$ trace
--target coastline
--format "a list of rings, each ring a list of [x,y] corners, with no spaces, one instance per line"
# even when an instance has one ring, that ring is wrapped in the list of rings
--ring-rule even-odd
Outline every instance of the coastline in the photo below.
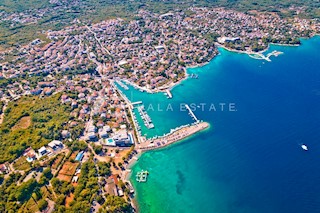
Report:
[[[202,67],[210,63],[210,61],[220,54],[218,51],[218,54],[214,56],[208,61],[199,64],[183,67],[185,76],[176,82],[171,82],[162,86],[158,88],[153,89],[149,89],[144,87],[139,86],[132,82],[126,79],[121,79],[125,82],[129,84],[135,88],[151,94],[164,92],[165,94],[166,90],[172,91],[171,90],[182,82],[188,79],[189,75],[188,71],[187,70],[191,68],[195,68]]]
[[[196,133],[206,129],[211,126],[210,125],[210,124],[206,122],[200,122],[198,123],[194,123],[190,125],[185,125],[177,128],[173,130],[169,133],[159,137],[149,139],[143,143],[138,145],[139,146],[135,149],[138,150],[140,151],[138,152],[142,152],[150,150],[160,149],[183,140],[191,136]]]
[[[201,131],[209,129],[211,127],[209,123],[206,124],[209,125],[205,128],[192,133],[173,142],[163,145],[164,146],[145,148],[139,148],[135,147],[135,150],[138,151],[138,155],[134,157],[136,159],[132,159],[126,167],[127,169],[126,180],[130,181],[130,178],[132,174],[131,168],[136,164],[142,154],[150,150],[158,150],[165,149],[171,146],[172,145],[178,144],[189,138],[194,136],[195,134],[200,132]],[[243,51],[233,50],[225,47],[221,45],[218,45],[218,46],[231,52],[235,52],[243,54],[249,54],[247,55],[254,54],[258,54],[255,52]],[[270,45],[289,46],[298,47],[302,45],[295,45],[277,44],[269,43],[267,48],[264,50],[260,51],[260,53],[263,53],[267,51],[270,47]],[[209,61],[200,65],[197,65],[184,68],[186,73],[188,68],[195,68],[204,66],[214,59],[214,57]],[[176,83],[172,83],[173,85],[169,88],[171,89],[178,85],[181,82],[187,79],[188,77],[188,73],[186,76],[177,82]],[[131,201],[134,205],[135,209],[139,212],[139,205],[136,199],[136,197],[134,197]],[[164,92],[160,90],[156,92],[162,92]],[[313,35],[316,36],[320,36],[320,35]],[[222,54],[220,53],[220,51],[218,55]],[[173,133],[169,133],[169,135],[171,134]],[[152,140],[156,140],[158,139],[154,139]],[[160,138],[164,136],[159,137]]]
[[[130,179],[132,175],[131,169],[138,161],[141,155],[145,152],[150,151],[148,150],[163,149],[168,147],[171,145],[179,143],[191,137],[197,133],[206,129],[210,129],[210,124],[206,122],[200,121],[195,122],[191,124],[183,125],[172,130],[168,133],[158,137],[144,140],[144,138],[138,134],[136,123],[133,120],[134,129],[137,141],[134,149],[137,153],[137,155],[131,158],[126,165],[125,169],[122,173],[121,178],[124,181],[129,182],[132,187],[134,188],[132,183]],[[116,90],[127,104],[130,115],[133,116],[133,107],[131,102],[116,84],[111,80],[111,84]],[[136,211],[139,212],[139,206],[134,196],[130,201],[131,204]],[[183,80],[188,79],[187,78],[181,79]],[[126,80],[125,82],[131,83]]]
[[[206,62],[205,62],[198,64],[187,66],[183,68],[184,70],[185,76],[176,82],[171,82],[162,86],[158,88],[152,89],[147,89],[149,88],[139,86],[132,82],[126,79],[122,80],[131,85],[135,88],[151,94],[156,93],[166,92],[166,89],[170,91],[175,87],[185,80],[188,79],[189,74],[188,74],[187,70],[191,68],[197,68],[202,67],[210,63],[210,61],[214,59],[216,56],[220,55],[220,54],[219,50],[218,53],[211,58]],[[257,55],[261,57],[262,58],[254,58],[257,59],[263,59],[268,61],[272,61],[267,57],[262,54],[264,53],[270,49],[270,45],[283,46],[293,47],[297,47],[301,46],[301,42],[300,44],[290,44],[274,43],[270,42],[265,49],[262,50],[257,52],[251,51],[247,51],[237,50],[226,47],[222,44],[216,42],[215,41],[214,46],[218,48],[219,47],[231,52],[234,52],[242,54],[253,55]],[[310,39],[316,36],[320,36],[320,34],[315,33],[309,37],[302,37],[299,39]],[[276,56],[278,55],[273,55]]]
[[[262,50],[257,52],[251,51],[244,51],[231,49],[227,47],[224,46],[224,45],[217,42],[215,42],[215,45],[231,52],[234,52],[244,54],[250,55],[253,54],[262,54],[270,49],[270,45],[281,46],[294,47],[298,47],[302,45],[302,43],[298,44],[290,44],[274,43],[270,42],[265,49]],[[301,37],[298,39],[310,39],[316,36],[320,36],[320,34],[315,33],[309,37]]]
[[[133,87],[151,94],[164,92],[167,90],[171,90],[185,80],[188,79],[189,74],[188,74],[187,70],[191,68],[197,68],[202,67],[210,63],[210,61],[214,59],[216,56],[220,55],[219,50],[217,54],[211,58],[206,62],[189,66],[187,66],[183,68],[184,70],[185,76],[176,82],[171,82],[162,86],[158,88],[153,89],[149,89],[144,87],[139,86],[132,82],[126,79],[124,81],[128,83],[133,86]],[[266,57],[262,54],[264,53],[270,49],[270,45],[283,46],[293,47],[297,47],[301,46],[301,42],[300,44],[292,44],[272,43],[273,42],[269,43],[268,44],[266,48],[262,50],[257,52],[251,51],[245,51],[237,50],[226,47],[222,44],[216,42],[213,44],[217,47],[219,47],[231,52],[234,52],[242,54],[253,55],[264,56],[260,59],[270,60],[263,58]],[[309,37],[302,37],[299,39],[310,39],[316,36],[320,36],[320,34],[314,34]]]
[[[126,168],[126,173],[124,179],[129,181],[130,177],[131,169],[136,163],[139,159],[141,155],[145,152],[153,150],[159,150],[164,149],[188,139],[196,134],[210,129],[211,127],[210,123],[206,122],[201,122],[199,123],[190,125],[190,126],[187,125],[178,130],[172,132],[163,136],[161,136],[156,139],[149,139],[149,146],[151,141],[156,142],[153,140],[166,140],[166,137],[169,137],[175,134],[180,131],[187,131],[188,129],[198,125],[200,127],[198,128],[197,128],[193,131],[188,133],[177,139],[170,142],[157,147],[153,146],[148,148],[142,148],[147,146],[139,146],[139,148],[138,149],[136,145],[134,150],[137,151],[138,154],[129,160],[129,161],[125,168]]]

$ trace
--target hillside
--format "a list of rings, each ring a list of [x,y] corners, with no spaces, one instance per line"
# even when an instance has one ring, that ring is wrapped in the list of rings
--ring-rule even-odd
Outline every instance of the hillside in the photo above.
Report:
[[[69,117],[70,107],[60,103],[60,93],[52,96],[40,99],[39,97],[26,96],[14,102],[10,102],[5,112],[4,122],[0,126],[0,163],[4,162],[8,160],[11,161],[20,155],[27,147],[31,146],[36,149],[37,149],[55,139],[59,138],[60,131],[63,126],[64,122],[68,121]]]
[[[290,17],[297,16],[309,18],[320,18],[320,1],[308,0],[278,0],[274,1],[268,0],[201,0],[197,1],[189,0],[182,1],[170,0],[166,1],[148,0],[139,0],[131,1],[113,0],[101,1],[91,0],[87,1],[79,0],[68,1],[62,0],[32,0],[28,1],[18,0],[5,0],[0,2],[0,14],[3,18],[0,22],[0,47],[4,48],[21,45],[31,41],[36,38],[40,38],[44,39],[43,31],[50,29],[55,30],[60,29],[68,25],[77,18],[86,22],[98,22],[107,18],[118,17],[128,19],[132,19],[139,9],[145,9],[153,12],[162,13],[172,10],[181,9],[185,9],[191,6],[223,7],[243,11],[248,11],[252,10],[276,12],[284,17]]]

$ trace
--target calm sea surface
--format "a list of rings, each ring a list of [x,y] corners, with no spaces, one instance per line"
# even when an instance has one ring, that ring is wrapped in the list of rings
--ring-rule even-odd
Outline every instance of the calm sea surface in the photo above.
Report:
[[[186,80],[172,90],[173,99],[167,99],[163,93],[157,94],[142,93],[133,89],[123,92],[133,101],[143,101],[156,127],[153,131],[142,127],[142,132],[149,137],[166,133],[178,126],[192,122],[192,120],[186,111],[179,109],[182,103],[197,105],[195,113],[198,118],[210,123],[211,128],[188,139],[164,149],[144,153],[133,168],[132,182],[136,189],[140,211],[148,213],[175,212],[188,213],[208,212],[221,213],[320,213],[320,36],[307,40],[303,40],[303,45],[297,47],[271,46],[268,52],[275,50],[285,52],[277,57],[271,57],[272,62],[253,59],[244,54],[233,53],[220,49],[221,54],[204,67],[189,69],[188,72],[197,74],[200,78]],[[146,183],[136,183],[135,173],[141,169],[148,170],[150,174]],[[228,111],[228,103],[235,104],[236,111]],[[309,151],[303,151],[300,144],[307,144]],[[220,106],[226,103],[223,112]],[[214,104],[215,110],[211,109]]]

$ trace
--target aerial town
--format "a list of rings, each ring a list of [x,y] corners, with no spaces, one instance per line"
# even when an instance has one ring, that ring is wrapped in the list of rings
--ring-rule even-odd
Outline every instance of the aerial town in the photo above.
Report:
[[[221,45],[232,50],[254,53],[266,49],[269,43],[288,44],[299,44],[299,37],[309,37],[320,31],[318,21],[294,18],[290,20],[282,19],[274,13],[258,13],[248,14],[224,9],[190,8],[189,13],[183,12],[173,12],[160,15],[141,10],[135,19],[130,21],[119,19],[113,19],[90,25],[82,23],[78,20],[71,26],[59,31],[50,31],[46,32],[49,42],[37,39],[27,45],[0,54],[1,78],[13,78],[25,75],[38,75],[42,73],[62,73],[69,70],[96,70],[105,77],[111,78],[120,77],[129,81],[142,88],[152,91],[158,91],[169,88],[173,84],[186,77],[185,67],[197,66],[207,62],[218,54],[217,46]],[[38,89],[38,85],[31,89]]]
[[[89,212],[96,212],[105,210],[115,197],[121,197],[124,201],[122,212],[132,212],[135,205],[133,201],[134,190],[132,184],[128,179],[131,164],[140,152],[170,144],[208,127],[206,123],[200,121],[194,116],[195,123],[189,126],[183,126],[162,137],[151,139],[142,137],[139,126],[132,111],[133,105],[122,93],[118,86],[126,87],[129,83],[142,91],[155,92],[166,92],[170,95],[170,88],[187,77],[186,68],[205,64],[218,54],[218,46],[231,50],[253,54],[265,50],[270,43],[296,45],[300,43],[299,38],[312,36],[320,31],[320,23],[316,20],[298,19],[282,19],[277,14],[260,12],[245,13],[219,8],[191,8],[187,11],[174,11],[163,14],[156,14],[141,9],[134,20],[110,19],[94,24],[81,22],[77,19],[64,29],[56,31],[52,30],[45,31],[46,39],[38,38],[28,44],[0,52],[0,108],[0,124],[5,124],[8,129],[1,129],[1,133],[9,135],[17,129],[22,132],[30,126],[32,122],[38,124],[33,128],[43,128],[44,118],[31,118],[30,112],[23,112],[19,118],[15,118],[18,124],[10,124],[5,120],[15,108],[14,103],[26,97],[31,98],[34,102],[58,98],[58,103],[67,111],[61,126],[52,128],[58,131],[48,137],[42,132],[37,135],[42,137],[37,145],[28,145],[24,141],[23,150],[15,150],[1,158],[0,170],[10,190],[19,189],[25,186],[42,191],[39,199],[20,194],[6,197],[9,205],[0,204],[0,210],[18,202],[22,203],[12,208],[14,212],[35,212],[45,210],[45,212],[61,212],[70,207],[81,211],[80,206],[84,199],[89,200]],[[37,17],[26,14],[3,14],[4,19],[24,23],[37,21]],[[151,119],[141,105],[138,110],[148,128],[154,128]],[[41,185],[31,187],[34,179]],[[18,183],[17,189],[10,185]],[[43,205],[36,204],[41,201]],[[40,10],[39,16],[43,15]]]

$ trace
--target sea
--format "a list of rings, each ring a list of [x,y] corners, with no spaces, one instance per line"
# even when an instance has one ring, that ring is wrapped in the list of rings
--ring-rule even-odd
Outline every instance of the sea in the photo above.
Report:
[[[270,56],[271,62],[254,59],[245,54],[230,52],[224,49],[219,49],[220,54],[204,66],[186,70],[190,74],[199,78],[187,78],[171,90],[173,98],[169,100],[164,93],[149,94],[130,87],[122,92],[132,101],[142,101],[155,126],[155,129],[148,130],[138,116],[142,134],[149,138],[162,135],[179,126],[195,122],[185,109],[184,104],[191,106],[198,119],[210,123],[210,128],[194,135],[189,138],[165,148],[144,153],[132,167],[131,181],[136,191],[135,196],[140,213],[279,213],[320,213],[320,35],[309,39],[302,39],[302,45],[297,47],[271,45],[265,54],[276,50],[284,53],[276,57]],[[137,183],[135,176],[141,169],[149,171],[148,181],[144,183]],[[307,144],[308,152],[302,149],[301,144]]]

